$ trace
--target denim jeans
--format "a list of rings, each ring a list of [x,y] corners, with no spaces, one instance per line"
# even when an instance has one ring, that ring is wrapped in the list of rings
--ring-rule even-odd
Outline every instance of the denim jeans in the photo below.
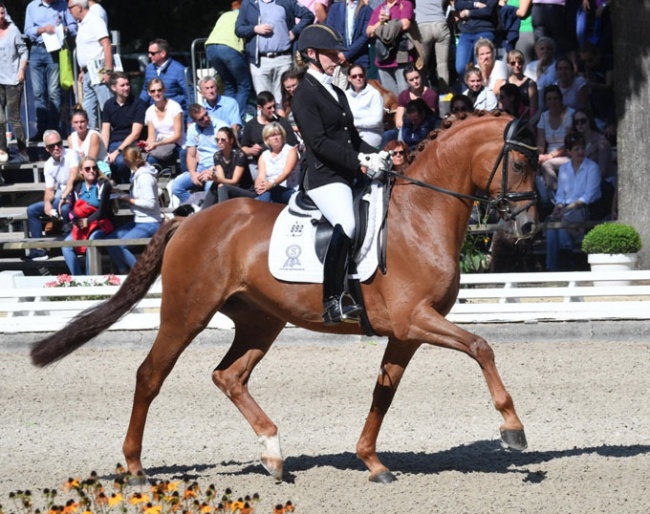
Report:
[[[119,227],[106,237],[106,239],[131,239],[151,237],[159,228],[160,223],[138,223],[132,221]],[[108,252],[112,261],[118,269],[119,274],[125,274],[134,266],[137,261],[135,257],[126,246],[108,246]]]
[[[77,257],[78,255],[73,247],[62,247],[62,253],[71,275],[81,275],[83,274]],[[91,240],[104,238],[106,235],[103,231],[98,229],[91,233],[88,239]],[[88,252],[86,252],[86,259],[85,257],[86,265],[85,269],[88,276],[90,268],[89,262]],[[72,240],[72,232],[64,239],[67,241]]]
[[[246,112],[248,100],[253,88],[248,62],[241,53],[226,45],[216,44],[211,44],[206,47],[206,55],[210,66],[216,70],[224,85],[224,95],[235,99],[238,103],[240,114],[243,117]]]
[[[40,219],[41,216],[45,215],[44,206],[44,201],[39,201],[28,206],[27,211],[29,233],[31,238],[39,238],[43,236],[42,227],[42,223]],[[69,204],[65,203],[62,208],[61,215],[64,223],[68,223]],[[60,201],[60,192],[58,192],[52,203],[53,208],[57,208]]]
[[[101,121],[99,116],[106,101],[113,96],[108,84],[103,84],[91,85],[90,73],[85,73],[82,87],[83,91],[83,106],[88,115],[88,128],[91,129],[101,130]]]
[[[187,200],[190,197],[192,188],[198,187],[192,181],[191,176],[189,171],[180,174],[173,180],[171,188],[172,192],[178,199],[181,204]],[[204,184],[203,190],[207,192],[213,183],[213,181],[209,181]]]
[[[47,129],[58,129],[60,118],[61,99],[60,74],[57,54],[55,59],[42,45],[34,45],[31,49],[29,59],[30,74],[32,85],[34,104],[36,115],[37,130],[40,135]]]
[[[7,141],[6,137],[7,127],[7,120],[11,125],[16,138],[19,151],[25,150],[26,146],[25,134],[20,114],[20,104],[22,97],[24,85],[21,83],[14,86],[10,85],[0,85],[0,150],[7,151]],[[7,114],[5,117],[5,108],[6,107]]]
[[[129,183],[131,171],[124,161],[123,154],[119,153],[115,161],[110,164],[111,172],[111,177],[119,184],[125,184]],[[112,142],[107,150],[108,153],[111,153],[117,149],[122,142],[121,141],[117,142]]]
[[[295,189],[278,185],[263,193],[256,198],[257,200],[265,202],[279,203],[284,204],[288,204],[290,197],[295,193]]]
[[[455,65],[458,79],[462,84],[468,63],[475,63],[474,46],[478,39],[483,38],[493,42],[494,40],[494,32],[483,32],[481,33],[473,34],[461,33],[458,42],[456,53],[456,60]]]

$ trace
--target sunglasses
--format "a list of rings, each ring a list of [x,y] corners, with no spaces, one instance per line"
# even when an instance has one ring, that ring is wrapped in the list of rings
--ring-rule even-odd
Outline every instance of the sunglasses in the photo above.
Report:
[[[151,94],[164,92],[162,88],[158,88],[156,89],[152,89],[148,92]]]
[[[574,121],[575,125],[580,125],[589,123],[587,118],[575,118]]]
[[[405,151],[403,150],[395,150],[391,153],[395,156],[405,156]]]
[[[228,140],[227,138],[223,138],[217,137],[216,140],[218,143],[221,142],[227,142]]]
[[[153,51],[148,51],[148,55],[156,55],[162,52],[163,51],[159,51],[151,52]]]
[[[523,65],[523,62],[521,61],[511,61],[507,63],[511,66],[519,65]]]
[[[46,149],[50,151],[54,149],[56,147],[63,147],[63,144],[61,140],[60,140],[57,142],[46,145],[45,146]]]
[[[98,171],[98,166],[94,165],[95,166],[85,166],[83,167],[83,171],[87,172],[94,171]]]
[[[356,74],[354,75],[350,75],[349,78],[354,79],[363,78],[366,76],[363,74]]]

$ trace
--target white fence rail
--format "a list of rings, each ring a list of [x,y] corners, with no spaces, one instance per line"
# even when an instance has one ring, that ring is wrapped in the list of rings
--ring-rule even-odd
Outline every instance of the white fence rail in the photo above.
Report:
[[[619,271],[606,273],[598,272],[482,274],[462,275],[458,300],[447,318],[454,322],[470,323],[632,319],[637,320],[650,319],[650,271]],[[87,298],[101,296],[108,297],[118,292],[119,286],[101,286],[54,288],[44,286],[54,277],[24,277],[20,272],[0,271],[0,333],[29,332],[49,332],[58,330],[81,311],[103,300]],[[134,309],[111,328],[115,330],[145,330],[158,328],[161,284],[159,279]],[[209,324],[210,328],[232,329],[232,321],[218,313]],[[103,277],[77,277],[81,280],[98,279]]]

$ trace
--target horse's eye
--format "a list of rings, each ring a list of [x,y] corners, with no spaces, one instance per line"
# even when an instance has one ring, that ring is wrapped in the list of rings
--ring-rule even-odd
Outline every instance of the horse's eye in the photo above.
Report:
[[[513,161],[513,168],[515,172],[519,173],[523,173],[525,170],[525,165],[523,162],[519,161],[515,161],[514,163]]]

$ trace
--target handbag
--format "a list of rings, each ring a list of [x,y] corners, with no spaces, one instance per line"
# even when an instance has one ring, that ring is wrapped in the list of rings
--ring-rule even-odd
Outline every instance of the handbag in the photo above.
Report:
[[[60,86],[65,90],[69,90],[74,84],[74,78],[72,58],[72,54],[66,41],[59,51],[59,53]]]

